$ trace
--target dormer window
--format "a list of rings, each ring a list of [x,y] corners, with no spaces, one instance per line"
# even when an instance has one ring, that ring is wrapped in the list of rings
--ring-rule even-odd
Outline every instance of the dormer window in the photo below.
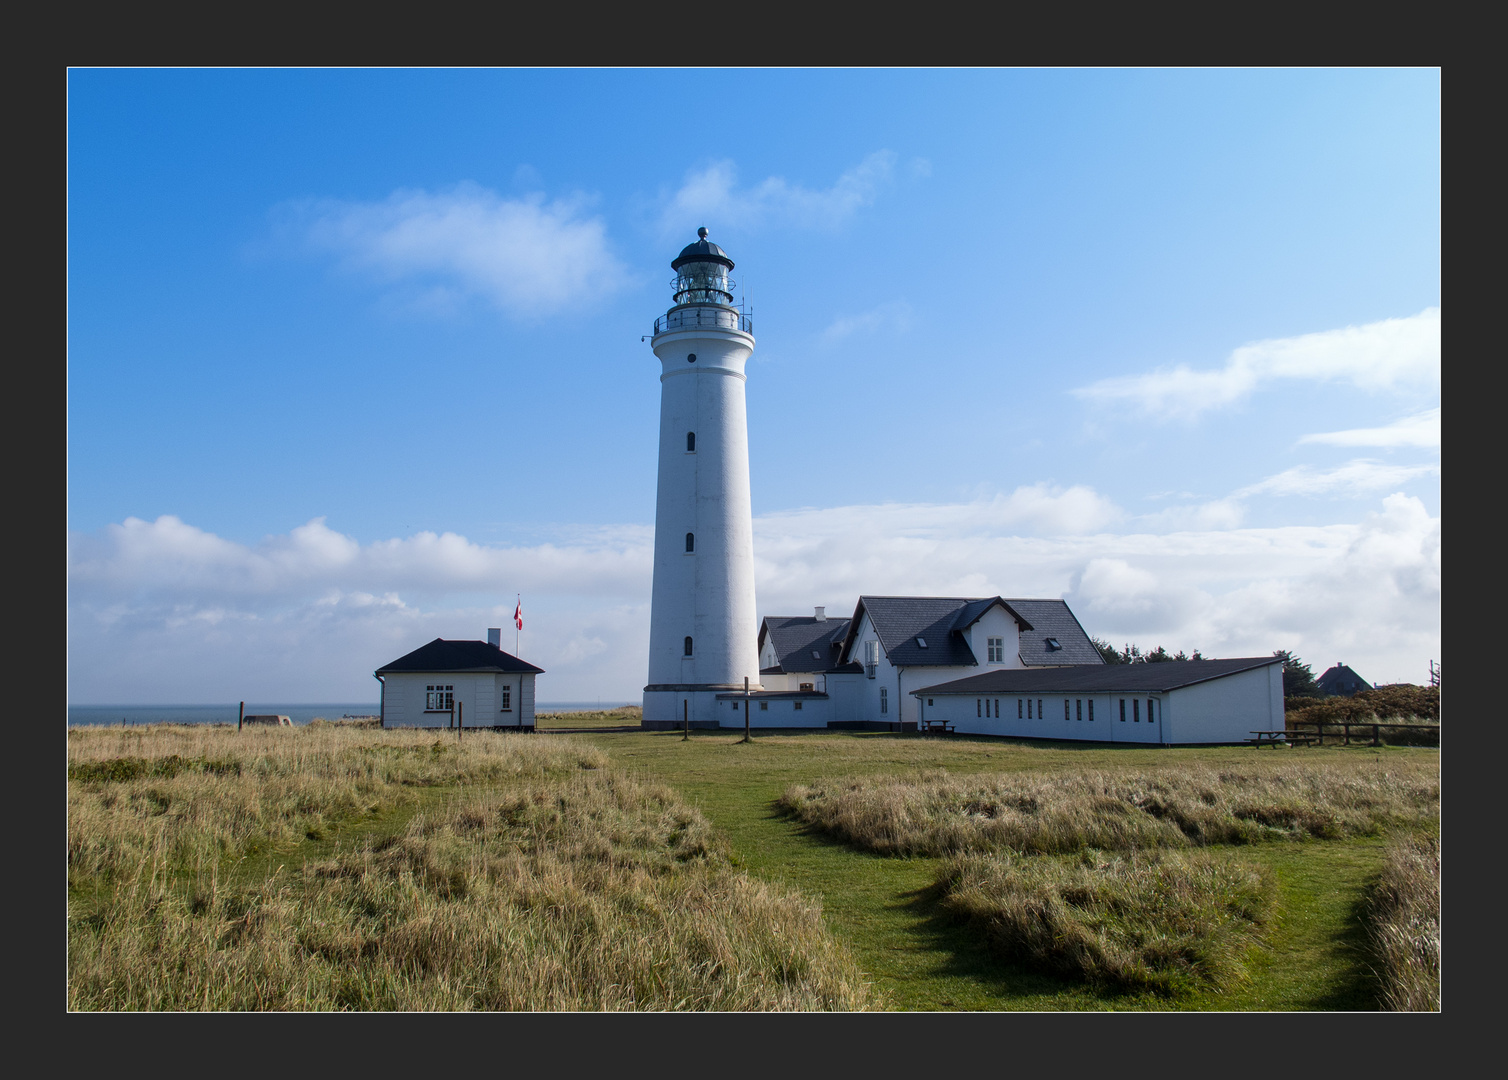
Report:
[[[925,638],[919,636],[915,639],[919,647],[923,649],[929,648],[925,639]]]
[[[1062,647],[1058,639],[1049,637],[1045,639],[1046,648],[1050,651],[1056,651],[1061,649]]]

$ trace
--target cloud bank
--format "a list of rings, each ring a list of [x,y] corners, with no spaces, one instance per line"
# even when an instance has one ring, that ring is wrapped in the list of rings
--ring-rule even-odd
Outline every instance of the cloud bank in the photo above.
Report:
[[[1424,385],[1438,389],[1440,381],[1441,345],[1440,308],[1429,308],[1417,315],[1295,337],[1255,342],[1234,350],[1222,368],[1196,371],[1185,365],[1161,368],[1149,373],[1105,379],[1071,391],[1078,397],[1092,401],[1128,404],[1156,417],[1193,418],[1203,412],[1234,404],[1275,379],[1298,379],[1345,382],[1367,391]]]
[[[580,296],[582,266],[592,266],[592,289],[598,293],[613,292],[628,280],[624,267],[609,251],[603,220],[587,216],[585,198],[547,200],[541,194],[509,199],[468,181],[442,192],[402,189],[377,202],[314,200],[284,204],[273,211],[281,232],[314,252],[335,257],[344,269],[405,289],[408,303],[434,311],[449,310],[471,298],[479,298],[514,316],[548,315]]]
[[[541,700],[635,699],[645,674],[652,560],[652,530],[634,525],[532,546],[488,547],[449,533],[361,543],[318,520],[252,545],[234,543],[173,517],[133,520],[69,539],[69,695],[72,702],[169,704],[226,701],[376,701],[372,670],[435,637],[482,638],[488,626],[506,626],[517,593],[523,595],[525,625],[520,652],[544,668]],[[800,614],[819,603],[842,614],[864,593],[1065,597],[1090,634],[1233,657],[1289,648],[1321,668],[1341,657],[1371,680],[1424,680],[1427,660],[1440,657],[1440,522],[1415,498],[1392,493],[1359,523],[1280,528],[1115,532],[1126,516],[1091,488],[1037,485],[965,503],[853,506],[763,515],[755,520],[756,580],[761,614]]]

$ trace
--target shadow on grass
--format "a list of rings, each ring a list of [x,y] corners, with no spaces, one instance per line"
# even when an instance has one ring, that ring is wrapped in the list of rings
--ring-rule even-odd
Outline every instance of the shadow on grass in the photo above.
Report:
[[[1098,1009],[1137,1008],[1141,1000],[1055,973],[1041,971],[1021,962],[1000,957],[972,928],[942,907],[943,888],[934,881],[915,889],[885,889],[884,909],[899,915],[895,943],[880,947],[930,956],[916,976],[927,981],[950,980],[973,984],[979,989],[972,1003],[960,992],[958,1002],[946,996],[924,1002],[910,1001],[902,1007],[913,1010],[1010,1007],[1013,1001],[1020,1001],[1020,1007],[1050,1009]],[[910,858],[875,853],[800,820],[795,813],[772,801],[766,805],[765,820],[786,822],[796,836],[809,844],[877,865],[937,865],[941,860],[929,857]],[[879,944],[873,937],[866,942],[872,949]]]
[[[1373,965],[1376,958],[1367,931],[1368,908],[1371,890],[1370,886],[1349,905],[1344,927],[1331,936],[1337,956],[1344,960],[1341,975],[1322,990],[1310,1003],[1317,1010],[1340,1011],[1377,1011],[1380,1007],[1382,984]]]

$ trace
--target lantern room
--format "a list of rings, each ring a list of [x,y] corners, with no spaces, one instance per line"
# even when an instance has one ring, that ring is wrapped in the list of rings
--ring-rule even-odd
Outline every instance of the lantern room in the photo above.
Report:
[[[714,304],[733,307],[732,289],[736,283],[727,275],[735,267],[733,262],[719,246],[707,240],[708,230],[703,227],[698,229],[698,240],[684,248],[670,266],[678,274],[673,282],[675,305],[700,304]]]

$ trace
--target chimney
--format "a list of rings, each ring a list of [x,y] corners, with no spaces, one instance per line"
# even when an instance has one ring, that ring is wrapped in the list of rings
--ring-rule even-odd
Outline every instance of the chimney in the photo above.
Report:
[[[489,644],[495,647],[501,648],[501,628],[488,628],[487,633],[487,639]]]
[[[818,623],[825,623],[827,620],[825,614],[825,606],[817,606],[814,608],[815,612],[815,621]]]

